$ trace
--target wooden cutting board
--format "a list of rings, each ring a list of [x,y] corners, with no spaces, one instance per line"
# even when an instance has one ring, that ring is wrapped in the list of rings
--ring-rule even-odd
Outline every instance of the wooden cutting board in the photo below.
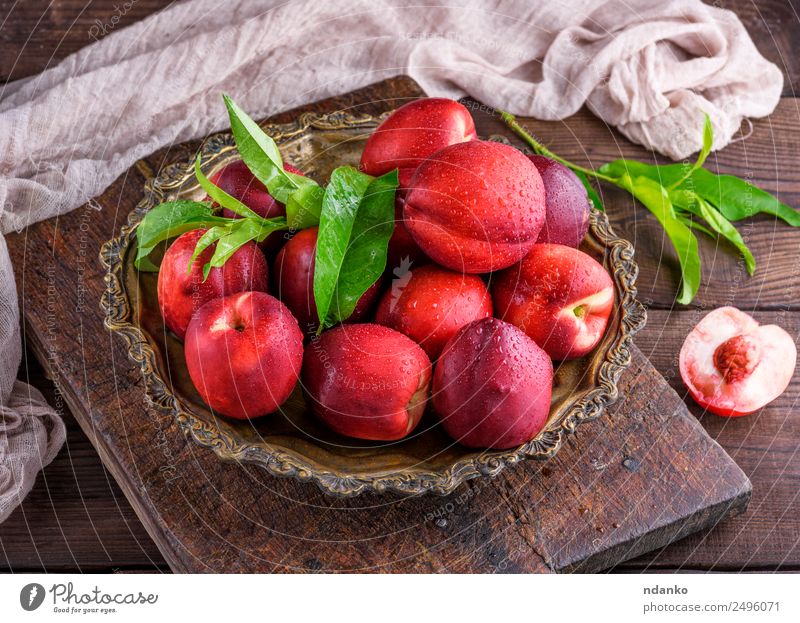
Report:
[[[363,571],[400,572],[559,572],[603,570],[744,511],[752,492],[748,479],[718,444],[709,437],[678,396],[636,347],[632,363],[620,381],[620,400],[600,419],[580,427],[552,461],[523,463],[495,478],[469,481],[449,497],[364,496],[346,500],[327,497],[311,485],[273,478],[254,467],[220,463],[213,453],[187,442],[176,423],[147,406],[138,367],[129,361],[121,339],[104,330],[98,304],[104,291],[104,273],[97,256],[103,243],[116,234],[139,199],[145,179],[164,165],[195,151],[197,142],[160,151],[122,175],[103,195],[68,215],[37,224],[7,240],[14,263],[27,339],[173,570],[182,572]],[[408,78],[398,78],[302,108],[324,113],[342,109],[377,114],[423,94]],[[481,135],[499,132],[499,122],[477,106],[473,112]],[[301,110],[278,115],[272,121],[287,122]]]

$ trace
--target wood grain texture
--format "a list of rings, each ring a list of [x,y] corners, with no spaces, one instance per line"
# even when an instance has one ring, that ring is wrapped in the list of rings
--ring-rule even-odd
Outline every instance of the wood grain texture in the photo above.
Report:
[[[134,23],[171,4],[173,0],[0,0],[0,81],[4,82],[34,75],[49,67],[55,66],[65,57],[121,28]]]
[[[620,385],[623,398],[604,418],[579,429],[554,460],[543,463],[527,462],[496,478],[470,481],[449,498],[370,496],[349,500],[331,499],[308,484],[271,478],[256,468],[221,463],[211,452],[188,443],[173,421],[146,407],[137,367],[128,360],[120,339],[105,332],[97,305],[104,288],[102,269],[96,259],[101,243],[111,237],[141,194],[142,175],[135,168],[95,201],[105,209],[85,207],[63,217],[37,224],[8,240],[16,268],[29,344],[59,386],[66,400],[173,571],[371,571],[542,572],[602,569],[714,523],[724,514],[742,511],[750,496],[750,485],[743,473],[707,435],[683,403],[638,350]],[[310,107],[319,112],[351,107],[374,114],[419,93],[411,81],[400,79]],[[161,153],[148,160],[154,170],[177,155]]]
[[[798,398],[800,394],[800,378],[796,375],[785,393],[758,413],[742,418],[722,418],[703,411],[689,398],[678,373],[677,354],[687,333],[706,312],[694,311],[673,312],[649,310],[649,327],[639,334],[637,344],[690,407],[708,433],[721,444],[753,482],[753,498],[746,513],[728,521],[710,533],[695,535],[665,550],[632,562],[631,566],[661,568],[685,567],[717,570],[776,569],[796,570],[800,565],[800,446],[800,420],[797,416]],[[800,336],[800,314],[795,312],[765,311],[752,314],[761,324],[778,324],[794,337]]]
[[[96,451],[67,408],[52,382],[45,378],[43,370],[29,351],[26,356],[20,378],[43,390],[46,398],[63,416],[67,426],[67,440],[64,448],[55,459],[37,478],[34,488],[21,505],[0,527],[0,570],[22,572],[120,571],[130,569],[169,570],[165,562],[113,478],[104,467]]]

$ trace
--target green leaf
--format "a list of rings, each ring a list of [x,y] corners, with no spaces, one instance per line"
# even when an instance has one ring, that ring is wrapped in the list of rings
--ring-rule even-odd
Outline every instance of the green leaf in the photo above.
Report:
[[[345,320],[350,316],[361,297],[380,277],[385,268],[387,248],[394,226],[394,197],[398,182],[398,174],[396,170],[378,178],[373,178],[351,167],[339,167],[333,173],[324,197],[317,241],[314,278],[314,296],[320,322],[319,331]]]
[[[229,219],[226,224],[209,229],[198,241],[186,271],[190,270],[193,263],[205,249],[214,244],[216,245],[212,258],[203,267],[203,280],[207,279],[211,268],[223,266],[232,255],[241,247],[250,241],[261,242],[268,236],[276,231],[288,229],[287,221],[282,217],[270,219],[258,218]]]
[[[702,168],[692,176],[695,192],[716,207],[728,219],[732,221],[740,220],[760,213],[773,215],[796,227],[800,226],[800,212],[781,202],[774,196],[747,181],[731,175],[716,175]]]
[[[259,125],[231,100],[227,95],[222,95],[228,110],[232,131],[240,156],[255,177],[263,183],[272,197],[286,206],[288,223],[291,228],[300,229],[315,226],[319,223],[324,190],[310,178],[284,171],[281,154],[275,141],[262,130]]]
[[[205,175],[202,171],[200,165],[202,155],[198,154],[194,164],[195,176],[200,185],[217,204],[232,211],[240,216],[245,217],[249,216],[254,217],[260,217],[250,208],[234,197],[230,195],[222,189],[212,183]]]
[[[709,116],[704,113],[703,142],[702,147],[694,164],[689,167],[685,167],[685,171],[679,180],[675,181],[670,185],[670,189],[678,187],[691,176],[696,171],[702,167],[711,150],[713,142],[713,128]]]
[[[226,225],[212,227],[203,234],[198,240],[191,257],[187,265],[187,274],[191,271],[192,267],[197,259],[206,249],[217,241],[229,231],[229,227],[227,223]],[[203,282],[207,279],[211,266],[210,262],[203,266]]]
[[[134,262],[136,269],[144,271],[158,271],[157,267],[149,260],[148,256],[158,244],[188,231],[200,228],[206,228],[225,223],[228,219],[216,216],[210,203],[184,200],[163,203],[155,207],[147,213],[137,227],[136,231],[137,243],[137,255]]]
[[[288,197],[284,203],[286,207],[287,221],[292,229],[298,230],[316,226],[319,224],[325,190],[314,183],[302,186],[292,193]]]
[[[700,224],[693,220],[688,216],[686,216],[681,213],[677,213],[676,215],[679,220],[690,228],[701,232],[712,238],[716,238],[716,234],[712,231],[706,227]]]
[[[752,275],[756,267],[755,259],[738,231],[731,222],[706,201],[691,191],[681,189],[670,191],[670,197],[674,205],[691,213],[701,218],[718,234],[722,236],[737,248],[745,261],[748,274]],[[715,237],[711,232],[707,232],[710,236]]]
[[[729,221],[736,221],[762,213],[776,216],[792,226],[800,227],[800,212],[781,202],[774,196],[747,181],[731,175],[717,175],[703,168],[699,168],[682,184],[716,207]],[[616,160],[601,167],[598,171],[607,176],[617,178],[627,173],[632,177],[646,177],[665,186],[671,186],[682,177],[685,168],[683,164],[652,165],[632,160]]]
[[[260,223],[254,220],[248,219],[238,219],[236,222],[229,225],[224,235],[220,236],[216,242],[214,253],[208,265],[209,267],[220,267],[241,247],[246,243],[257,239],[264,229]],[[204,273],[207,274],[206,267],[204,267]]]
[[[629,174],[625,174],[620,177],[618,182],[621,187],[627,190],[652,212],[661,224],[675,249],[680,263],[682,278],[681,292],[676,300],[682,304],[690,303],[699,289],[701,277],[699,252],[697,239],[691,229],[677,217],[669,196],[665,188],[647,177],[640,177],[632,178]]]
[[[584,186],[586,190],[590,200],[596,209],[602,212],[604,208],[602,201],[586,175],[581,171],[574,171],[574,172]]]

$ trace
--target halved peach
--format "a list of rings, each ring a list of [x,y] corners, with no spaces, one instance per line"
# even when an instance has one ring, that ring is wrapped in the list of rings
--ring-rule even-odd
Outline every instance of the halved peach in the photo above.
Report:
[[[680,351],[679,366],[681,377],[692,397],[700,406],[720,416],[737,417],[753,413],[780,396],[788,385],[794,373],[797,353],[794,341],[788,333],[776,325],[761,325],[749,315],[733,307],[721,307],[707,314],[688,335]]]

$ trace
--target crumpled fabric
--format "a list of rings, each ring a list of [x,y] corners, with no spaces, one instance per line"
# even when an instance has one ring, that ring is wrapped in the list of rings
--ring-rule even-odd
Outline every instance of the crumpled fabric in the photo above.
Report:
[[[693,0],[565,0],[535,3],[518,0],[468,1],[452,7],[442,0],[426,0],[425,6],[405,0],[360,0],[320,2],[316,0],[190,0],[176,4],[81,50],[40,75],[0,87],[0,229],[4,234],[78,207],[100,193],[137,160],[166,145],[204,136],[229,124],[219,93],[227,92],[254,117],[263,117],[315,100],[343,93],[401,73],[411,75],[430,95],[458,98],[467,94],[489,106],[540,119],[565,119],[584,106],[634,141],[679,161],[701,148],[703,111],[712,118],[716,150],[729,143],[744,118],[767,116],[776,106],[784,84],[780,70],[761,56],[734,13]],[[63,426],[36,391],[15,380],[20,360],[19,314],[10,259],[4,242],[0,244],[0,388],[3,424],[0,428],[0,521],[30,488],[37,471],[51,460],[64,440]],[[96,30],[114,30],[111,22]]]

